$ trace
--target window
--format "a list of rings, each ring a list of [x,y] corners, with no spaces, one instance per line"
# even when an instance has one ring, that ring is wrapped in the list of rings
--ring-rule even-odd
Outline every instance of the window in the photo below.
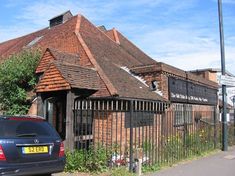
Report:
[[[8,120],[4,120],[6,121],[1,121],[0,126],[0,133],[1,137],[14,137],[22,135],[33,134],[34,134],[37,136],[51,137],[52,136],[57,137],[57,134],[53,128],[48,123],[44,121],[40,122],[34,121],[26,121]]]
[[[185,124],[191,124],[192,122],[192,105],[180,104],[175,104],[174,107],[174,116],[175,114],[174,125],[177,126],[183,126]]]
[[[151,81],[151,83],[150,87],[152,91],[153,91],[157,90],[158,86],[158,84],[156,80],[152,80],[154,81]]]

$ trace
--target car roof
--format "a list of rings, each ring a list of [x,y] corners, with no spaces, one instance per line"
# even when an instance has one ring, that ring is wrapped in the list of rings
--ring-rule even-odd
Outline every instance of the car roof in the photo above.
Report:
[[[43,121],[47,120],[43,117],[34,115],[0,115],[0,120],[22,120],[29,121],[27,120],[32,121]]]

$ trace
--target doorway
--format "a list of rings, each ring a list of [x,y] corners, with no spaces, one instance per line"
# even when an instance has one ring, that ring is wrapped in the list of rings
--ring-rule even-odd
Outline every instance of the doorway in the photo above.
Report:
[[[65,134],[66,116],[66,103],[64,98],[63,97],[57,98],[59,97],[50,97],[46,99],[45,98],[45,102],[44,115],[45,116],[47,121],[56,129],[60,136],[64,141],[65,138]]]

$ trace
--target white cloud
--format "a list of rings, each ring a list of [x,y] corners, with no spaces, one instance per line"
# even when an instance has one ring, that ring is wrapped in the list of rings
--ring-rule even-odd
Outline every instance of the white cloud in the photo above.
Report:
[[[201,68],[220,68],[220,51],[219,32],[211,32],[211,28],[197,28],[193,25],[189,24],[178,24],[178,26],[169,25],[164,28],[159,28],[152,31],[146,33],[136,39],[136,43],[153,58],[157,60],[177,67],[186,70],[192,70]],[[233,36],[229,36],[225,38],[227,42],[225,47],[226,51],[226,66],[229,71],[235,73],[235,68],[233,67],[235,64],[235,47],[234,43],[235,37]]]

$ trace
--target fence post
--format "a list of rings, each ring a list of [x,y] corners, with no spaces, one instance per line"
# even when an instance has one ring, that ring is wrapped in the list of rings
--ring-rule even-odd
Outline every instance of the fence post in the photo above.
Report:
[[[186,118],[187,118],[187,114],[188,112],[187,111],[188,109],[186,105],[184,103],[183,106],[183,116],[184,122],[183,120],[184,124],[183,122],[184,128],[183,135],[183,139],[184,145],[183,143],[184,147],[184,155],[187,156],[187,152],[188,146],[187,142],[188,128],[188,123],[187,125],[188,122]]]
[[[129,171],[132,172],[133,172],[133,100],[131,100],[130,103],[130,157],[129,155],[130,160],[129,163],[130,161]]]

